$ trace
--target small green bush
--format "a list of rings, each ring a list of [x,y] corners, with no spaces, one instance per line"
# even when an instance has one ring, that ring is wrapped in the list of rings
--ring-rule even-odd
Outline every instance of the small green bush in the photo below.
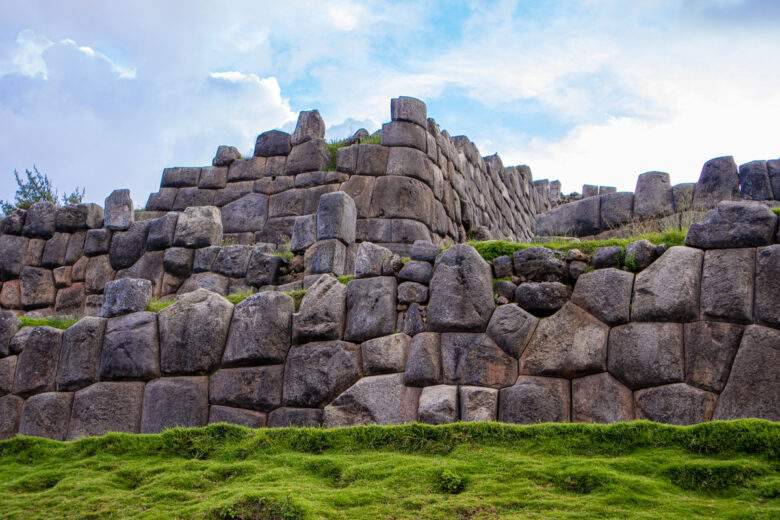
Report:
[[[464,491],[467,483],[466,479],[450,469],[443,469],[436,474],[435,482],[438,490],[443,493],[454,494],[458,494]]]
[[[29,327],[46,326],[64,330],[75,324],[78,320],[77,318],[69,316],[54,316],[42,317],[20,316],[19,319],[20,327]]]
[[[294,303],[294,307],[296,312],[300,309],[301,302],[307,291],[306,289],[295,289],[297,290],[284,291],[284,294],[288,295],[293,299]]]
[[[154,312],[157,313],[170,306],[175,303],[175,298],[158,299],[160,298],[153,298],[148,304],[146,310],[150,312]]]
[[[350,275],[346,275],[338,276],[337,278],[339,282],[345,285],[355,278],[356,277],[352,274],[348,274]]]
[[[780,215],[780,206],[772,208],[772,210],[776,215]]]
[[[256,293],[252,290],[244,290],[246,291],[241,291],[229,294],[226,297],[226,299],[235,305],[237,305],[249,297]]]

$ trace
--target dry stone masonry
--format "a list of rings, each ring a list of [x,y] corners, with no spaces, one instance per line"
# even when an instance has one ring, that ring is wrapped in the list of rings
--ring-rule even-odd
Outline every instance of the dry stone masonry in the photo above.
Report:
[[[274,130],[259,135],[253,159],[242,159],[236,148],[220,146],[211,167],[166,169],[161,190],[147,204],[165,210],[136,212],[126,189],[111,193],[103,208],[92,203],[60,208],[44,202],[3,219],[0,247],[0,439],[19,433],[64,440],[113,431],[152,433],[171,427],[227,422],[253,427],[336,426],[374,423],[482,421],[529,423],[552,421],[610,422],[642,418],[677,424],[744,417],[780,420],[780,233],[777,216],[761,201],[728,200],[721,201],[690,228],[685,245],[668,248],[640,240],[624,249],[604,246],[589,256],[575,249],[562,252],[532,245],[488,262],[464,240],[469,234],[527,239],[534,214],[557,203],[560,183],[533,182],[526,168],[504,168],[497,156],[481,158],[471,142],[439,131],[418,99],[398,98],[391,103],[392,121],[384,126],[380,144],[366,144],[359,133],[333,155],[323,139],[324,125],[317,111],[302,112],[293,135]],[[652,172],[642,176],[628,209],[652,216],[654,206],[673,213],[677,199],[666,174]],[[726,194],[722,181],[731,171],[728,161],[716,161],[689,196],[709,205]],[[566,205],[583,219],[623,196],[600,186],[591,197]],[[770,186],[776,169],[770,160],[765,170],[753,162],[739,170],[740,182],[757,190]],[[20,315],[72,315],[82,318],[64,331],[48,327],[20,327]],[[147,310],[151,299],[170,298],[172,304],[156,313]],[[240,292],[248,296],[235,305],[224,296]]]

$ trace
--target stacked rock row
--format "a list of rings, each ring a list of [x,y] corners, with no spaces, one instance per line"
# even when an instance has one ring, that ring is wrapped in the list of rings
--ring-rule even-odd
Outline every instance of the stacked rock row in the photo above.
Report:
[[[324,138],[325,124],[316,110],[301,112],[293,135],[273,129],[258,136],[253,157],[242,159],[235,148],[221,146],[210,168],[169,168],[164,171],[160,190],[149,197],[146,208],[150,211],[180,211],[191,206],[216,206],[222,209],[222,224],[227,237],[243,245],[257,242],[284,243],[290,240],[296,217],[315,213],[320,195],[343,190],[355,200],[358,213],[357,242],[369,241],[387,246],[396,252],[406,255],[415,239],[430,240],[437,245],[446,240],[459,242],[471,235],[525,239],[530,237],[534,215],[549,208],[560,188],[559,183],[545,189],[534,189],[528,166],[504,168],[498,156],[482,158],[475,145],[464,136],[451,137],[428,117],[425,103],[414,98],[400,97],[391,101],[392,122],[383,125],[380,144],[357,143],[339,148],[334,159]]]
[[[588,236],[620,227],[630,223],[662,218],[691,211],[703,212],[714,207],[722,200],[737,200],[741,199],[763,201],[769,205],[774,205],[773,200],[780,200],[780,160],[753,161],[737,167],[732,156],[711,159],[704,164],[698,183],[671,184],[669,174],[661,172],[647,172],[638,176],[635,192],[603,192],[601,187],[586,185],[587,191],[580,200],[561,205],[537,218],[535,230],[537,235],[558,236],[565,235]],[[681,227],[682,221],[678,220],[676,226]]]
[[[192,291],[158,314],[143,311],[152,291],[149,281],[124,279],[108,283],[100,317],[86,317],[64,332],[47,327],[19,328],[13,313],[0,312],[0,438],[20,433],[63,439],[114,431],[153,432],[176,425],[191,426],[223,421],[253,426],[321,425],[496,420],[521,423],[552,421],[610,422],[640,418],[678,424],[743,417],[780,420],[780,244],[775,214],[758,204],[724,202],[691,230],[685,246],[672,247],[637,275],[610,267],[579,275],[571,299],[551,316],[539,318],[515,304],[496,305],[490,265],[469,245],[456,245],[437,255],[433,243],[415,243],[411,261],[399,272],[389,249],[363,242],[356,258],[356,278],[344,285],[327,273],[316,278],[296,311],[292,297],[277,291],[260,292],[237,305],[206,289]]]

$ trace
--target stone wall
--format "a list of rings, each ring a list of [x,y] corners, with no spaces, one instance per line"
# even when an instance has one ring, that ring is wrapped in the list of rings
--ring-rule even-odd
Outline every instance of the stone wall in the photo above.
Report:
[[[683,228],[702,217],[705,212],[724,200],[748,200],[761,201],[769,206],[780,205],[780,172],[780,160],[753,161],[737,167],[732,156],[710,159],[704,165],[698,182],[671,185],[669,175],[663,172],[647,172],[638,176],[635,192],[614,192],[614,188],[584,185],[582,198],[559,206],[538,216],[535,227],[536,234],[547,236],[593,236],[637,223],[648,222],[659,228],[664,227]]]
[[[580,421],[609,422],[641,418],[677,424],[742,417],[780,420],[780,236],[777,217],[761,204],[723,202],[689,232],[686,245],[668,248],[637,273],[612,267],[598,268],[600,262],[575,253],[565,258],[539,247],[486,263],[471,246],[458,244],[441,253],[432,242],[418,241],[410,249],[410,260],[403,265],[388,249],[366,241],[358,246],[354,266],[355,278],[344,284],[329,274],[314,275],[298,309],[291,295],[275,290],[261,291],[235,306],[218,294],[201,288],[185,294],[159,314],[144,310],[152,292],[152,282],[131,278],[108,282],[100,317],[85,317],[64,332],[44,326],[19,328],[14,312],[0,311],[0,438],[20,433],[62,439],[114,431],[153,432],[176,425],[195,426],[222,420],[252,426],[322,425],[499,420],[509,422]],[[347,195],[319,204],[335,216],[326,226],[316,225],[318,241],[349,240],[349,228],[332,225],[351,221]],[[523,285],[549,283],[556,279],[575,284],[555,310],[533,304],[547,297],[527,298]],[[516,281],[516,303],[509,303],[494,277]],[[184,244],[198,243],[199,234],[179,232]],[[590,263],[594,270],[576,268],[575,262]]]

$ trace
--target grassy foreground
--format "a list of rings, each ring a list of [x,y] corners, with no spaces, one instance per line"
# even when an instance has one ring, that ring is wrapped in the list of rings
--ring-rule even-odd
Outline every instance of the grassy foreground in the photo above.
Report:
[[[388,427],[372,426],[337,429],[249,429],[221,424],[195,429],[172,429],[157,435],[114,434],[67,443],[23,437],[0,442],[0,517],[9,518],[215,518],[220,519],[399,518],[779,518],[780,509],[780,423],[752,420],[700,424],[692,427],[671,427],[642,421],[612,425],[555,424],[524,426],[491,423],[430,426],[416,424]]]

